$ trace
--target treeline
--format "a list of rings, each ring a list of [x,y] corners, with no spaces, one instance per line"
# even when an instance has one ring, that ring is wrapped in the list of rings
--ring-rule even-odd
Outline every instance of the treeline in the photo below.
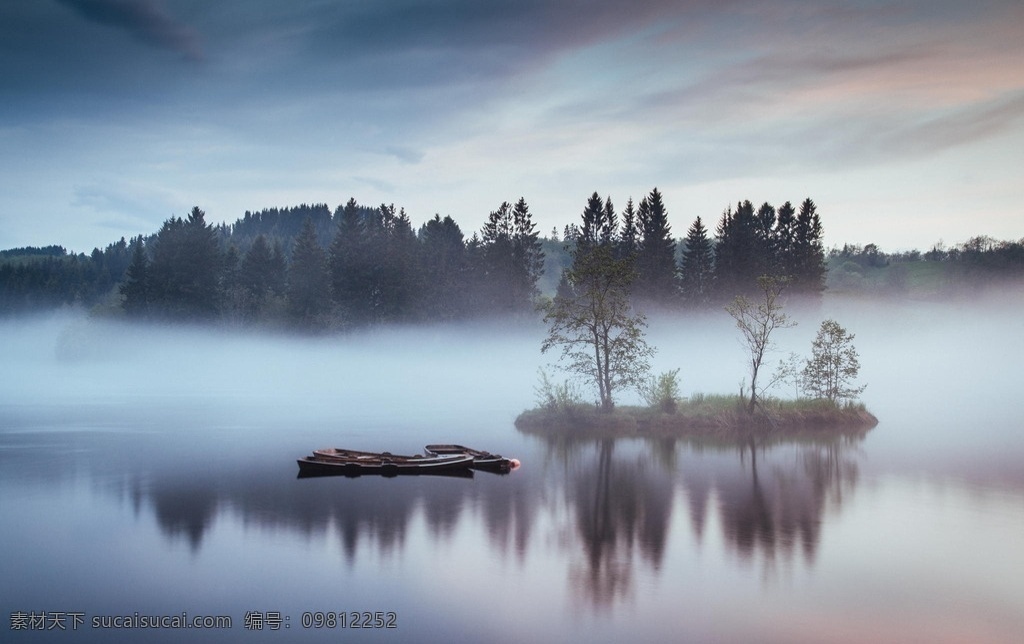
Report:
[[[681,239],[674,236],[662,194],[655,188],[636,204],[630,198],[621,211],[596,192],[586,201],[580,219],[541,239],[526,201],[505,202],[489,214],[481,229],[467,236],[453,218],[436,216],[415,230],[405,212],[392,205],[365,206],[352,199],[332,211],[325,203],[249,212],[232,224],[209,225],[199,207],[183,218],[172,217],[154,234],[121,240],[89,254],[73,254],[58,246],[0,251],[0,312],[73,306],[94,307],[139,318],[193,319],[315,328],[340,328],[390,322],[448,321],[485,316],[533,316],[539,293],[554,294],[578,243],[602,243],[634,261],[636,277],[631,289],[634,302],[644,307],[683,308],[717,307],[755,288],[758,275],[789,276],[789,292],[817,296],[825,289],[914,292],[922,274],[941,284],[1024,274],[1024,244],[980,237],[948,249],[939,245],[924,253],[885,254],[873,245],[823,251],[821,219],[813,200],[779,206],[742,201],[722,212],[713,230],[698,216]]]
[[[248,213],[232,226],[209,226],[198,207],[185,218],[170,218],[152,239],[132,241],[132,259],[119,290],[125,314],[135,317],[274,323],[309,328],[346,328],[396,322],[440,322],[478,317],[534,316],[545,266],[563,274],[573,250],[583,244],[604,244],[636,267],[631,297],[644,306],[670,308],[708,306],[756,288],[756,278],[765,273],[789,275],[796,291],[817,296],[825,285],[820,221],[813,201],[807,199],[798,211],[786,203],[778,211],[767,203],[756,210],[748,200],[722,213],[713,242],[698,217],[679,251],[661,193],[655,188],[636,205],[630,199],[623,211],[617,212],[610,198],[594,193],[587,201],[578,224],[566,226],[563,240],[541,240],[525,199],[502,203],[468,240],[453,218],[436,216],[414,231],[406,212],[391,205],[366,207],[351,199],[331,213],[323,205]],[[564,256],[551,263],[544,250]]]
[[[616,213],[610,197],[603,199],[595,192],[589,199],[579,225],[568,225],[564,232],[567,241],[577,244],[609,245],[620,258],[632,257],[636,278],[631,290],[633,299],[641,306],[700,308],[725,303],[739,294],[749,294],[757,289],[757,278],[763,275],[785,276],[789,279],[791,293],[807,296],[819,296],[825,287],[826,266],[822,239],[823,229],[816,205],[809,197],[796,210],[789,201],[777,208],[766,202],[756,209],[750,201],[743,201],[722,213],[712,238],[701,217],[697,217],[679,244],[674,239],[661,193],[655,187],[635,208],[631,199],[621,213]]]
[[[92,306],[106,298],[122,280],[130,260],[129,243],[123,238],[118,242],[108,245],[104,250],[94,249],[91,254],[70,254],[62,246],[28,247],[0,251],[0,311],[42,310],[74,305]]]
[[[153,238],[132,242],[132,258],[120,288],[124,310],[130,317],[276,323],[309,328],[343,328],[393,322],[447,321],[477,316],[514,316],[532,313],[544,259],[538,233],[525,199],[500,205],[489,217],[481,232],[467,240],[453,218],[436,216],[414,231],[407,213],[392,206],[365,207],[352,200],[331,214],[322,206],[248,213],[232,227],[210,227],[198,206],[185,218],[170,218]]]
[[[848,244],[831,250],[828,255],[828,288],[838,292],[898,295],[921,297],[940,297],[972,292],[989,285],[1021,280],[1024,276],[1024,239],[1016,241],[1001,241],[985,236],[978,236],[948,248],[940,242],[924,253],[917,250],[887,253],[874,244],[862,246]]]

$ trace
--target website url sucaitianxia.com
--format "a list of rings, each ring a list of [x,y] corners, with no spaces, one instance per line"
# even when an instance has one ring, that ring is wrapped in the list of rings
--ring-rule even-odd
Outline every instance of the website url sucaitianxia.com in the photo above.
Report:
[[[138,612],[127,615],[99,615],[87,616],[82,612],[45,611],[41,612],[18,612],[11,613],[11,630],[62,630],[71,631],[85,629],[231,629],[232,625],[232,617],[224,615],[199,615],[191,616],[184,612],[174,615],[143,614]]]

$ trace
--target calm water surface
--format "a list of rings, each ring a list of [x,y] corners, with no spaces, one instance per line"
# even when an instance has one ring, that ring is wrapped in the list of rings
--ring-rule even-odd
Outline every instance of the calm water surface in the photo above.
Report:
[[[3,324],[4,371],[0,396],[0,588],[4,641],[368,641],[1019,642],[1024,629],[1024,478],[1016,370],[1024,351],[1015,317],[999,310],[970,313],[934,305],[869,312],[832,302],[830,311],[857,333],[868,405],[883,421],[863,439],[747,446],[671,441],[551,442],[517,433],[511,421],[532,402],[540,342],[537,331],[395,331],[338,339],[302,340],[134,329],[61,318]],[[521,458],[524,467],[508,476],[298,479],[295,458],[324,445],[416,453],[428,442],[460,441]],[[743,373],[732,330],[651,326],[665,369],[679,364],[686,391],[732,391]],[[229,630],[98,629],[93,621],[140,616],[229,616]],[[380,612],[398,628],[355,629],[324,619],[340,612]],[[65,616],[66,631],[13,630],[22,615]],[[793,343],[807,342],[817,324],[809,323]]]

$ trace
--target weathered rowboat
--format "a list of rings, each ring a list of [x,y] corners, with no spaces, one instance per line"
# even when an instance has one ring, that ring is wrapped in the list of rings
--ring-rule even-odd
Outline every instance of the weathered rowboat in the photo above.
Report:
[[[298,460],[299,467],[298,478],[306,478],[340,476],[354,478],[366,475],[371,476],[381,476],[389,478],[400,475],[405,476],[409,475],[439,477],[473,478],[474,470],[466,466],[449,469],[405,469],[392,471],[384,468],[377,470],[363,466],[357,467],[349,467],[343,464],[309,456]]]
[[[472,465],[473,457],[467,454],[413,456],[397,455],[385,452],[377,453],[331,448],[317,450],[310,456],[297,459],[301,474],[339,474],[351,476],[357,476],[365,474],[377,474],[388,476],[403,474],[423,474],[449,472],[460,470],[467,470]]]
[[[457,444],[431,444],[424,447],[427,453],[438,456],[443,455],[467,454],[473,457],[472,467],[476,469],[503,472],[508,472],[520,465],[518,459],[510,459],[497,454],[471,448]]]

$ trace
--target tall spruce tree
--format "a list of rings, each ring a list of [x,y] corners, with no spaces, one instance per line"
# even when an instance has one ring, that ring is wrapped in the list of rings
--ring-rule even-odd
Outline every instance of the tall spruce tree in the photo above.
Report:
[[[764,202],[758,209],[754,218],[757,256],[755,258],[757,265],[756,270],[759,275],[767,274],[772,275],[778,275],[778,261],[776,245],[775,231],[777,220],[777,214],[775,209],[769,202]]]
[[[133,317],[144,317],[149,311],[149,292],[150,288],[149,263],[142,237],[140,236],[132,240],[132,250],[131,261],[125,273],[125,279],[118,289],[123,298],[122,306],[126,314]]]
[[[792,254],[793,278],[792,292],[802,295],[819,295],[825,288],[826,269],[822,237],[822,225],[814,202],[809,197],[802,202],[796,218]]]
[[[484,292],[487,308],[490,312],[519,314],[533,312],[533,302],[537,292],[537,283],[543,270],[544,258],[539,237],[524,197],[520,198],[514,206],[507,201],[502,203],[497,210],[491,212],[481,234]]]
[[[514,228],[512,214],[512,205],[505,200],[496,210],[489,213],[488,218],[481,231],[479,258],[482,264],[480,274],[484,308],[489,312],[509,313],[517,309],[519,304],[509,297],[510,282],[514,269],[514,260],[512,236]]]
[[[335,215],[337,224],[335,236],[329,249],[328,258],[333,298],[344,320],[350,324],[364,324],[372,318],[372,268],[375,261],[371,251],[368,226],[369,213],[352,198],[344,206],[337,209]]]
[[[793,262],[793,252],[796,230],[796,211],[791,202],[787,201],[777,209],[776,223],[773,233],[773,246],[775,253],[775,274],[793,279],[795,275],[795,268]]]
[[[605,201],[603,219],[600,234],[599,243],[611,247],[615,245],[618,241],[618,217],[616,213],[610,196],[607,196]]]
[[[194,207],[186,219],[173,217],[164,222],[154,241],[153,257],[149,272],[150,278],[150,307],[159,315],[172,318],[205,320],[214,318],[218,310],[220,281],[223,264],[218,241],[212,227],[205,222],[205,214],[199,207]]]
[[[661,304],[670,304],[675,301],[678,294],[675,256],[676,244],[672,236],[666,209],[660,192],[655,187],[641,202],[638,212],[638,216],[641,235],[636,258],[637,278],[633,294],[640,299]]]
[[[419,239],[422,246],[422,279],[420,283],[420,315],[429,320],[450,320],[460,318],[466,314],[468,282],[468,258],[463,234],[457,223],[449,215],[442,219],[438,214],[432,219],[426,222],[419,231]]]
[[[376,222],[375,233],[371,238],[374,244],[370,255],[377,260],[372,267],[371,299],[374,322],[404,320],[412,315],[417,276],[418,243],[409,218],[403,208],[396,211],[394,204],[381,205],[378,211],[379,215],[371,221]]]
[[[589,198],[582,215],[582,222],[579,228],[579,233],[576,237],[576,244],[587,248],[591,248],[600,244],[608,229],[604,204],[599,194],[595,191]]]
[[[285,266],[279,250],[271,246],[264,235],[260,234],[255,239],[252,245],[241,261],[239,281],[246,293],[248,302],[252,308],[252,313],[257,317],[269,297],[283,295]]]
[[[717,238],[714,261],[715,273],[715,290],[719,299],[727,301],[737,295],[754,293],[757,289],[757,279],[762,273],[763,264],[760,244],[758,240],[753,204],[749,201],[744,201],[737,204],[736,210],[728,209],[723,213],[716,230]]]
[[[299,327],[310,328],[322,327],[326,322],[325,317],[330,308],[330,276],[328,270],[327,255],[318,242],[316,227],[311,217],[306,216],[299,233],[295,240],[287,270],[287,312]]]
[[[621,258],[634,257],[638,250],[639,246],[640,232],[638,226],[638,222],[637,215],[632,198],[629,198],[621,216],[621,229],[618,238],[618,256]]]
[[[713,251],[706,227],[705,227],[699,215],[689,228],[681,261],[681,293],[684,304],[689,307],[702,307],[707,305],[711,299],[713,280]]]
[[[514,264],[514,297],[532,310],[534,301],[539,292],[537,285],[544,271],[545,257],[537,230],[525,199],[520,197],[513,208],[513,235],[512,240]]]

